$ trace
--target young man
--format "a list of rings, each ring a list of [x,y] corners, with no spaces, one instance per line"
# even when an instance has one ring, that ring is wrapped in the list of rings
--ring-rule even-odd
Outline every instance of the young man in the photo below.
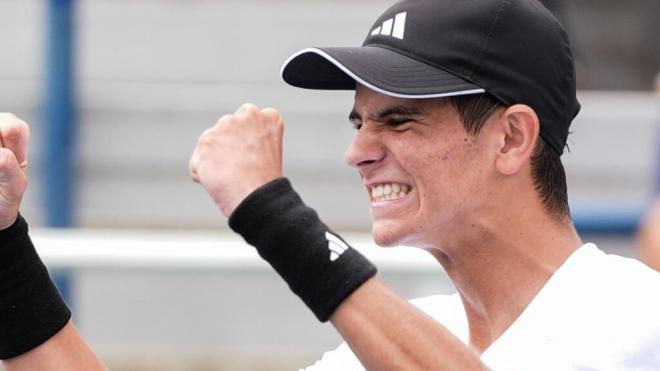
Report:
[[[345,157],[357,170],[371,199],[374,239],[381,245],[407,244],[428,250],[448,272],[459,292],[455,295],[426,297],[409,303],[394,294],[375,277],[376,268],[322,223],[314,211],[305,205],[282,174],[282,120],[277,111],[246,104],[233,114],[224,116],[201,136],[190,163],[191,177],[202,184],[232,226],[268,261],[321,320],[330,320],[347,342],[309,369],[346,370],[356,369],[513,370],[656,369],[660,367],[660,277],[636,261],[605,255],[592,244],[582,244],[570,223],[561,156],[570,124],[578,110],[572,60],[565,35],[556,20],[535,0],[441,0],[437,1],[402,1],[385,12],[369,31],[364,47],[308,49],[294,55],[283,68],[284,80],[296,86],[324,89],[355,89],[355,104],[349,117],[358,131]],[[29,316],[19,316],[11,323],[0,323],[12,332],[24,345],[0,344],[0,355],[18,355],[8,363],[14,370],[43,369],[79,354],[78,369],[97,369],[97,363],[68,321],[68,311],[57,305],[54,325],[32,329],[40,336],[22,336],[20,329],[29,328]],[[11,194],[4,207],[8,229],[0,232],[14,252],[29,242],[25,225],[15,221],[22,191],[5,193],[20,181],[21,156],[13,158],[0,168],[1,194]],[[12,279],[3,314],[16,304],[25,304],[25,292],[37,292],[56,305],[56,296],[48,286],[21,279],[6,266],[0,266],[4,278]],[[49,314],[37,300],[26,303],[46,318]],[[25,262],[35,260],[17,253]]]
[[[281,137],[284,123],[276,111],[246,104],[234,114],[225,116],[201,136],[190,165],[192,177],[203,185],[235,230],[243,236],[280,274],[320,320],[330,320],[347,342],[309,369],[317,370],[384,369],[478,369],[485,366],[498,370],[660,369],[660,275],[638,262],[605,254],[594,245],[582,243],[571,222],[561,158],[571,122],[581,107],[576,99],[575,76],[568,38],[557,20],[536,0],[466,0],[406,1],[396,3],[374,22],[362,47],[303,49],[284,64],[282,76],[290,84],[301,88],[355,90],[355,104],[348,118],[358,130],[345,158],[357,170],[371,199],[374,241],[383,246],[402,244],[423,248],[432,254],[454,282],[458,294],[414,299],[416,309],[387,290],[374,275],[375,268],[320,222],[315,213],[302,202],[281,172]]]

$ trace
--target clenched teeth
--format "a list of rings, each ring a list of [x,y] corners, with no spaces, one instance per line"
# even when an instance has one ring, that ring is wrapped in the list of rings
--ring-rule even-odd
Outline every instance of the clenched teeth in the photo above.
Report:
[[[400,198],[406,195],[411,191],[411,187],[405,184],[395,183],[386,183],[371,187],[371,197],[372,201],[377,201],[392,200]]]

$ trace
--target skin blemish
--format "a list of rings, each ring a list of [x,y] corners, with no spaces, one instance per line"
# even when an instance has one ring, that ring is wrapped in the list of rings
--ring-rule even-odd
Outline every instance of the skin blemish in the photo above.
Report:
[[[443,161],[447,161],[449,158],[449,150],[443,150],[441,157],[441,158]]]

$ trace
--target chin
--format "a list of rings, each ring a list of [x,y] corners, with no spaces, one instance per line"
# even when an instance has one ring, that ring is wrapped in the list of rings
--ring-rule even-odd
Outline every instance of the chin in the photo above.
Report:
[[[401,245],[401,242],[404,240],[405,234],[400,230],[401,228],[390,223],[380,222],[374,222],[372,226],[372,238],[376,244],[382,247],[392,247]]]

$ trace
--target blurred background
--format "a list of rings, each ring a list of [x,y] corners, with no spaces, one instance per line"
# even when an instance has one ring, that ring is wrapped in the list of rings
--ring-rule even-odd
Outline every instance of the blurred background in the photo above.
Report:
[[[280,65],[290,54],[307,46],[359,45],[375,19],[392,2],[379,0],[294,1],[252,0],[0,0],[0,111],[12,112],[31,123],[30,184],[21,212],[30,223],[35,243],[74,312],[74,319],[86,339],[112,370],[290,370],[308,365],[341,342],[330,325],[322,325],[240,238],[229,233],[225,222],[201,187],[189,180],[187,164],[198,135],[222,115],[247,102],[279,108],[285,119],[285,171],[309,205],[315,207],[325,221],[378,263],[384,280],[406,298],[454,290],[444,274],[425,254],[406,248],[381,250],[370,244],[368,202],[357,176],[343,161],[343,152],[354,134],[346,118],[352,105],[352,93],[307,91],[288,87],[279,78]],[[573,218],[585,241],[594,241],[608,251],[636,257],[635,234],[639,220],[660,188],[660,97],[656,92],[660,67],[660,2],[656,0],[546,0],[570,32],[578,68],[579,96],[583,106],[569,137],[570,152],[564,155]]]

